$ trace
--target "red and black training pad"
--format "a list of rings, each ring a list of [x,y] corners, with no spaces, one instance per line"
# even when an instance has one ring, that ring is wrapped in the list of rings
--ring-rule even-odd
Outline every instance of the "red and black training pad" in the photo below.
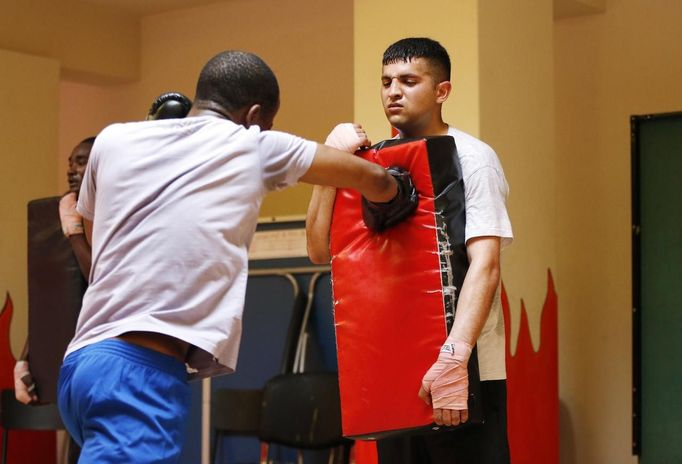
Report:
[[[36,384],[37,393],[42,404],[56,402],[57,382],[59,371],[66,348],[73,337],[87,283],[83,277],[69,242],[62,233],[58,210],[60,197],[52,197],[30,201],[28,205],[28,285],[29,307],[29,359],[31,372]]]
[[[432,431],[432,410],[417,395],[423,376],[435,361],[452,325],[457,300],[468,266],[464,237],[465,216],[463,182],[454,139],[448,136],[414,139],[398,139],[382,142],[357,155],[384,167],[399,166],[409,170],[419,195],[419,204],[415,214],[403,222],[380,233],[369,230],[363,222],[360,193],[349,189],[339,189],[335,200],[331,232],[332,276],[342,412],[343,432],[346,437],[378,438],[399,433]],[[478,361],[475,348],[469,364],[470,397],[469,402],[470,423],[480,422]]]

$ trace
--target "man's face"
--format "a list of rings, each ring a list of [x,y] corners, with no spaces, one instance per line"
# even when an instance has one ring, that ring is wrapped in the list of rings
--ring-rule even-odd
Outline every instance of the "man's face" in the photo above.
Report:
[[[69,191],[77,193],[79,192],[83,177],[90,154],[92,145],[87,143],[83,143],[76,146],[73,150],[68,160],[68,167],[67,176],[69,187]]]
[[[385,114],[391,125],[404,133],[411,133],[428,126],[435,114],[440,115],[440,105],[438,89],[438,84],[431,71],[428,61],[423,58],[414,58],[407,62],[400,61],[382,66],[382,85],[381,96]]]

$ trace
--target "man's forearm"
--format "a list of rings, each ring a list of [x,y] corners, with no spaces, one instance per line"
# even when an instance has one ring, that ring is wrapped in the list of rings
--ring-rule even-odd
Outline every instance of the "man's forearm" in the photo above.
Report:
[[[458,340],[474,346],[487,320],[495,293],[500,280],[499,256],[492,259],[473,259],[466,276],[460,292],[454,324],[448,338],[448,343]]]
[[[313,193],[309,205],[306,218],[306,228],[307,246],[308,254],[312,262],[316,264],[324,264],[329,263],[330,259],[329,243],[330,237],[330,231],[333,209],[336,193],[336,188],[324,186],[314,186]]]
[[[82,274],[86,280],[89,280],[89,276],[91,265],[91,248],[88,242],[87,242],[85,234],[74,234],[68,238]]]

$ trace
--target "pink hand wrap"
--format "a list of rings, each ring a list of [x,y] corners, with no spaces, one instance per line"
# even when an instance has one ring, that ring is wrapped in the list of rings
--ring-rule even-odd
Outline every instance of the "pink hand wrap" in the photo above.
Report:
[[[59,205],[59,210],[60,220],[63,232],[66,237],[70,237],[72,235],[84,233],[83,221],[81,215],[76,211],[77,199],[75,192],[70,192],[61,198]]]
[[[330,132],[324,144],[342,151],[353,153],[362,147],[370,145],[369,141],[365,132],[359,124],[349,123],[340,123]]]
[[[437,360],[425,375],[422,381],[422,388],[431,395],[433,409],[468,410],[468,373],[467,366],[472,347],[464,342],[455,341],[444,345]]]

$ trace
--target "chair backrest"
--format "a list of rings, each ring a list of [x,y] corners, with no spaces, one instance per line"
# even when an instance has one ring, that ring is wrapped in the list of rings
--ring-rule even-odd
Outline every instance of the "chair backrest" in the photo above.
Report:
[[[341,419],[338,378],[335,372],[287,374],[276,376],[268,382],[263,393],[263,407],[261,415],[259,438],[263,441],[297,448],[312,449],[335,447],[345,443],[341,433]]]
[[[297,346],[293,372],[337,372],[335,331],[333,313],[333,300],[331,290],[330,272],[320,272],[311,275],[308,285],[308,296]]]
[[[53,430],[64,429],[56,404],[41,405],[31,406],[22,404],[16,400],[14,390],[2,390],[0,400],[0,425],[7,430],[17,429],[34,430]]]
[[[335,330],[334,326],[333,303],[331,276],[330,272],[325,272],[312,277],[315,280],[311,280],[312,304],[310,316],[308,324],[308,330],[315,349],[308,349],[309,358],[316,353],[319,360],[319,366],[314,367],[315,371],[320,370],[334,372],[338,372]],[[311,366],[307,371],[312,371],[314,366]]]
[[[320,284],[324,290],[325,280],[330,289],[328,273],[312,275],[309,287],[308,303],[306,307],[300,332],[293,372],[277,376],[267,382],[263,395],[259,437],[263,442],[272,443],[303,449],[316,449],[336,447],[347,442],[342,436],[341,425],[340,399],[337,372],[329,370],[329,366],[322,366],[322,372],[303,372],[312,367],[316,370],[320,367],[306,364],[309,350],[316,352],[322,347],[328,347],[327,357],[335,357],[335,349],[329,349],[329,345],[334,343],[332,309],[318,300],[315,306],[315,294],[318,293],[326,303],[331,303],[331,292],[320,291]],[[307,341],[314,340],[314,344]]]
[[[293,366],[296,345],[305,306],[305,295],[301,292],[295,279],[290,274],[249,276],[246,292],[245,306],[243,317],[242,337],[236,372],[230,375],[212,378],[213,389],[227,388],[238,389],[262,389],[269,378],[282,373],[290,372]]]
[[[211,400],[211,425],[217,430],[224,434],[250,435],[254,436],[258,434],[263,393],[261,389],[233,389],[223,388],[213,392]]]
[[[295,279],[290,274],[270,274],[266,275],[251,275],[248,280],[243,318],[242,337],[237,368],[234,374],[212,378],[211,420],[212,426],[220,435],[216,440],[216,444],[220,441],[220,458],[227,458],[228,462],[256,462],[260,453],[260,444],[256,438],[260,420],[262,390],[270,378],[292,370],[298,337],[305,306],[305,296]]]

